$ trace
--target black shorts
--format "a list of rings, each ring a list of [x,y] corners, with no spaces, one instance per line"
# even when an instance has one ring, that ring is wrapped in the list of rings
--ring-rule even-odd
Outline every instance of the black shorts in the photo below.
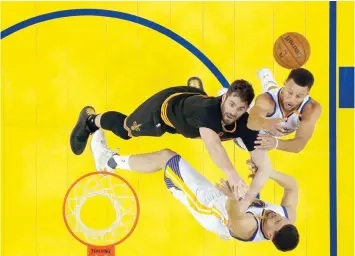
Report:
[[[176,133],[175,129],[169,126],[163,121],[162,116],[162,106],[168,99],[171,96],[178,93],[188,93],[205,94],[204,92],[196,88],[185,86],[178,86],[165,89],[157,93],[149,98],[143,103],[132,113],[126,118],[124,123],[124,127],[128,132],[129,136],[133,137],[144,136],[162,136],[166,132],[172,133]]]

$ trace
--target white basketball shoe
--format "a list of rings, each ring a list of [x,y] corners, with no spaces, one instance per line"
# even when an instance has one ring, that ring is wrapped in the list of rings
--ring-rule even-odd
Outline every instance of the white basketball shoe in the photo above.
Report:
[[[274,78],[272,73],[270,69],[266,68],[263,68],[257,72],[257,75],[258,77],[261,82],[262,86],[262,91],[263,93],[268,91],[270,88],[275,87],[279,87]]]
[[[94,133],[91,140],[91,149],[94,159],[97,172],[98,171],[102,171],[113,172],[114,170],[114,165],[110,164],[110,162],[114,161],[113,156],[118,154],[117,153],[109,149],[107,145],[104,133],[101,129],[100,129],[95,132]]]

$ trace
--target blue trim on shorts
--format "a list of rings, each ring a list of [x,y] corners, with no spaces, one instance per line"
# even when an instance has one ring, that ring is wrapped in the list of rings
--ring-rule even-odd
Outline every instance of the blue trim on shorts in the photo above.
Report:
[[[173,188],[177,189],[178,190],[182,190],[176,186],[171,180],[171,179],[166,176],[166,170],[168,165],[176,175],[182,180],[184,180],[183,179],[180,172],[179,166],[179,162],[181,158],[181,156],[179,155],[175,155],[167,161],[164,171],[164,180],[168,189]]]

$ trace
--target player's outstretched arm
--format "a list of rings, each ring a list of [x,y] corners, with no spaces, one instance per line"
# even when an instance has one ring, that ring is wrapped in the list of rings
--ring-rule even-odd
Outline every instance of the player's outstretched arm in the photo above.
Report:
[[[268,122],[270,122],[270,120],[265,118],[268,114],[273,112],[274,106],[272,101],[269,96],[268,96],[264,93],[256,97],[255,104],[250,110],[249,115],[247,127],[252,130],[268,130],[270,125]]]
[[[254,219],[251,215],[245,213],[243,207],[240,203],[240,201],[235,198],[240,198],[242,194],[238,191],[238,187],[231,185],[228,181],[221,179],[220,183],[217,183],[216,186],[224,195],[228,197],[226,204],[226,208],[228,216],[228,227],[232,233],[240,236],[240,233],[248,233],[256,228],[256,223]]]
[[[288,152],[298,153],[303,150],[312,136],[315,129],[315,125],[321,114],[321,105],[318,103],[314,103],[314,105],[310,108],[305,109],[299,126],[293,139],[285,140],[280,140],[276,149]]]
[[[284,193],[281,205],[285,207],[288,213],[289,217],[290,220],[294,222],[296,219],[296,210],[298,203],[298,185],[296,179],[289,175],[273,170],[270,175],[270,179],[271,179],[278,183],[284,189]],[[252,171],[252,174],[248,176],[254,178],[259,171],[258,168],[254,162],[251,159],[246,162],[251,167],[248,169]]]
[[[261,190],[270,176],[272,172],[272,167],[271,162],[266,150],[255,150],[250,152],[251,158],[253,162],[254,162],[258,169],[258,172],[256,173],[244,198],[245,203],[250,205],[252,201],[256,198],[257,195]]]
[[[231,183],[235,185],[242,180],[240,176],[236,171],[232,163],[229,158],[225,149],[223,146],[217,133],[208,128],[202,127],[200,129],[200,134],[211,157],[214,162],[227,176]]]
[[[270,176],[270,178],[277,182],[279,185],[283,187],[284,191],[283,198],[281,204],[283,206],[287,209],[288,215],[290,220],[294,222],[295,222],[296,218],[296,210],[298,203],[298,185],[296,179],[289,175],[277,171],[273,171]]]

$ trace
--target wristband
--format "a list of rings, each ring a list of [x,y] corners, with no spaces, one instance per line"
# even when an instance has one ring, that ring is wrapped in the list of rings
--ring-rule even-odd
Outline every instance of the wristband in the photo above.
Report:
[[[278,147],[279,141],[277,137],[275,137],[276,141],[276,146],[273,148],[276,149]]]

